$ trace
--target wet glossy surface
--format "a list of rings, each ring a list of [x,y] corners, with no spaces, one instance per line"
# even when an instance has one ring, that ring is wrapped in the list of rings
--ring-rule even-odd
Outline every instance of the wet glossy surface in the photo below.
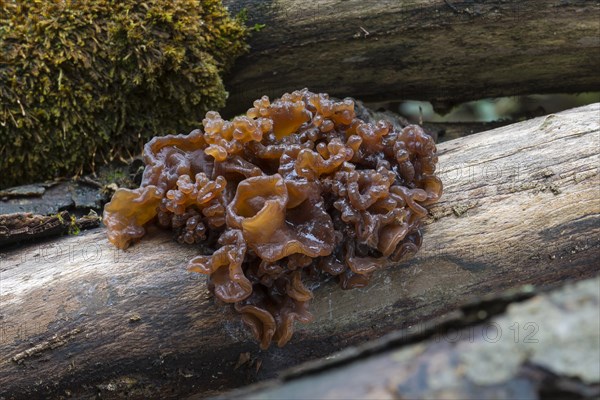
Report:
[[[145,146],[146,169],[140,189],[119,189],[105,209],[104,221],[108,228],[110,241],[122,249],[145,234],[144,225],[155,219],[160,226],[176,231],[179,241],[187,243],[207,242],[217,247],[213,255],[200,255],[189,262],[191,270],[209,275],[210,286],[217,298],[225,303],[232,303],[265,349],[274,341],[281,347],[292,337],[294,321],[309,322],[312,318],[307,306],[318,281],[334,275],[343,289],[366,286],[373,272],[414,254],[421,244],[420,222],[428,214],[424,207],[439,200],[442,190],[441,181],[434,175],[437,158],[434,141],[417,126],[409,126],[398,132],[387,122],[367,123],[355,117],[354,104],[351,100],[333,101],[325,94],[314,94],[305,89],[285,95],[271,103],[267,97],[257,100],[246,115],[225,122],[217,112],[209,112],[203,122],[205,132],[196,130],[187,135],[156,137]]]

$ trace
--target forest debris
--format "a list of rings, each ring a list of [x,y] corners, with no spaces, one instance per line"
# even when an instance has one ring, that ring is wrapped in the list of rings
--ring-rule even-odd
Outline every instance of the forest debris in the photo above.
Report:
[[[93,212],[80,218],[76,218],[67,211],[63,211],[56,214],[47,216],[30,213],[17,213],[0,215],[0,247],[27,240],[38,239],[53,236],[59,236],[65,234],[78,234],[80,230],[88,229],[97,227],[100,223],[100,217]]]
[[[236,370],[243,365],[250,361],[250,357],[251,357],[249,352],[242,352],[244,353],[240,353],[239,358],[234,368],[234,370]]]
[[[141,321],[141,316],[139,314],[135,313],[129,317],[129,322],[132,323],[138,322]]]
[[[42,184],[29,184],[31,185],[26,185],[9,188],[4,190],[0,190],[0,198],[30,197],[38,197],[43,195],[46,191],[46,187]]]
[[[76,328],[64,334],[59,336],[55,335],[50,339],[24,351],[19,353],[12,357],[12,361],[18,363],[22,363],[24,359],[29,357],[38,355],[44,351],[54,349],[61,346],[65,345],[70,338],[81,332],[80,328]]]

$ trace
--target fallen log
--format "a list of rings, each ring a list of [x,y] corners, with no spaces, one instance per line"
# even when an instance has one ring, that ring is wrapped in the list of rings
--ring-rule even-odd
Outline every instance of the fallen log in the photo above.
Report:
[[[524,301],[522,292],[486,301],[443,321],[425,324],[418,330],[398,331],[362,346],[344,351],[327,360],[319,360],[291,371],[287,371],[282,378],[224,394],[223,399],[345,399],[356,398],[390,400],[435,398],[485,399],[592,398],[600,397],[600,331],[598,327],[600,311],[600,277],[566,285],[549,293],[541,293]]]
[[[600,103],[445,142],[439,146],[441,178],[446,187],[442,201],[431,208],[421,251],[410,262],[378,274],[366,289],[342,291],[332,281],[317,290],[311,306],[316,322],[300,326],[288,346],[261,351],[231,309],[213,303],[202,276],[187,271],[184,264],[201,250],[177,244],[168,233],[152,230],[139,244],[120,252],[107,243],[105,228],[87,231],[78,236],[61,238],[3,253],[0,259],[0,399],[75,395],[79,398],[176,398],[193,393],[212,394],[277,375],[281,370],[307,360],[323,357],[341,349],[450,312],[467,300],[526,284],[554,286],[568,279],[582,279],[598,274],[600,254],[600,157],[598,146]]]
[[[599,32],[600,7],[598,3],[580,0],[523,2],[518,0],[485,2],[437,0],[395,1],[323,0],[308,2],[301,0],[225,0],[233,14],[243,10],[247,14],[249,25],[259,28],[250,39],[251,52],[239,59],[226,81],[230,95],[227,108],[229,114],[245,112],[251,102],[265,94],[272,98],[299,88],[307,87],[314,92],[325,92],[337,97],[351,96],[367,101],[398,100],[431,100],[438,112],[448,111],[451,106],[464,101],[492,97],[545,93],[572,93],[600,90],[600,76],[597,72],[597,54],[600,49]]]
[[[31,241],[52,236],[59,236],[65,234],[76,234],[81,230],[95,228],[100,225],[100,218],[95,214],[91,214],[80,218],[70,215],[68,211],[63,211],[49,216],[28,213],[0,214],[0,249],[8,245],[20,242]]]

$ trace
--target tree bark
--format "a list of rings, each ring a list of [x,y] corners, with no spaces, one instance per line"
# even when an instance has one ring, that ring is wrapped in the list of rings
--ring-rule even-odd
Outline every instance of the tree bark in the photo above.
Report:
[[[251,51],[239,60],[226,81],[230,95],[225,113],[229,115],[245,112],[255,100],[265,94],[274,99],[286,92],[307,87],[314,92],[325,92],[337,97],[351,96],[365,101],[400,100],[431,100],[438,111],[447,111],[453,104],[481,98],[529,94],[595,91],[600,90],[597,55],[600,51],[600,5],[597,1],[567,0],[521,1],[517,0],[484,2],[439,0],[391,1],[293,0],[225,0],[233,14],[245,9],[249,25],[264,24],[250,39]]]
[[[287,373],[280,379],[225,394],[222,399],[373,399],[385,400],[404,399],[513,399],[564,398],[591,399],[600,397],[600,333],[598,326],[600,311],[600,277],[571,284],[549,293],[541,293],[533,298],[522,301],[523,292],[511,299],[502,298],[492,299],[460,312],[453,318],[426,324],[416,329],[395,332],[381,339],[339,354],[332,360],[320,360]]]
[[[116,398],[174,398],[202,391],[206,396],[276,375],[283,369],[339,350],[448,313],[467,300],[527,284],[555,285],[567,279],[581,279],[598,274],[600,254],[600,157],[598,146],[600,103],[445,142],[439,146],[440,175],[446,189],[441,201],[430,209],[421,251],[407,263],[379,273],[366,289],[343,291],[332,281],[317,289],[311,307],[316,322],[299,326],[289,345],[261,352],[232,309],[214,303],[208,292],[204,277],[187,271],[184,264],[201,249],[177,244],[168,233],[153,230],[138,244],[125,251],[118,251],[107,242],[105,228],[87,231],[76,237],[65,237],[7,252],[0,259],[0,396],[8,399],[41,396],[64,396]]]
[[[53,215],[42,215],[26,213],[0,214],[0,249],[8,245],[20,242],[31,241],[53,236],[59,236],[65,234],[76,234],[81,230],[95,228],[100,225],[100,218],[96,215],[90,215],[77,218],[65,210]]]

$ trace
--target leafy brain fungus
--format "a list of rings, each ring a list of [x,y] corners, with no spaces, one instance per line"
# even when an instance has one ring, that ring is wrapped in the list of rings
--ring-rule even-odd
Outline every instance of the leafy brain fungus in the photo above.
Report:
[[[208,275],[209,288],[219,300],[233,305],[265,350],[273,340],[281,347],[291,339],[294,321],[309,322],[313,319],[307,307],[314,293],[307,287],[324,278],[335,275],[343,289],[365,287],[374,271],[396,264],[418,250],[422,241],[421,220],[428,213],[425,207],[440,199],[443,184],[434,174],[437,161],[434,140],[418,126],[408,126],[398,132],[387,122],[368,123],[356,118],[353,100],[334,101],[325,94],[316,94],[304,89],[283,96],[272,102],[265,96],[255,102],[245,115],[226,122],[217,112],[208,112],[203,122],[204,130],[195,130],[187,135],[171,135],[153,138],[144,148],[145,170],[141,186],[136,190],[119,189],[105,208],[104,217],[110,242],[122,249],[145,234],[145,225],[154,221],[161,227],[173,229],[182,243],[205,243],[215,249],[212,254],[198,256],[189,261],[190,270]]]

